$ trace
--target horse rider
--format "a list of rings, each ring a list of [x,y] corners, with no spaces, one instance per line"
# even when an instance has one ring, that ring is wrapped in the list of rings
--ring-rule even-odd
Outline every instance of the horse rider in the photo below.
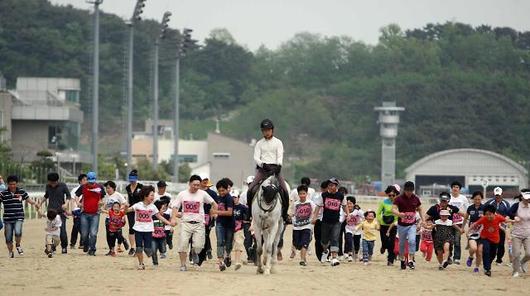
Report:
[[[250,209],[252,205],[252,199],[259,187],[257,185],[270,176],[274,174],[278,179],[281,188],[280,193],[282,201],[282,217],[286,222],[288,218],[287,212],[289,205],[288,191],[284,179],[281,175],[281,171],[283,160],[283,155],[284,151],[282,141],[274,136],[274,123],[269,119],[265,119],[261,122],[260,126],[263,138],[256,143],[254,150],[254,160],[256,163],[256,174],[254,179],[248,188],[247,197],[247,203]]]

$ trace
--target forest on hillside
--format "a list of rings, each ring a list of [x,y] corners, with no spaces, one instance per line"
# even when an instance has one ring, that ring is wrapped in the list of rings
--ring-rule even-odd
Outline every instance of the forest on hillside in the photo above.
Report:
[[[308,175],[318,177],[335,176],[342,179],[360,180],[366,176],[377,177],[380,171],[380,140],[376,114],[372,109],[384,101],[394,101],[405,108],[397,142],[397,174],[401,177],[404,168],[419,158],[437,151],[454,148],[471,147],[495,151],[519,161],[530,162],[530,42],[530,32],[519,32],[507,27],[474,26],[448,22],[405,31],[393,23],[383,27],[377,45],[369,45],[347,36],[323,36],[306,32],[299,33],[276,49],[261,48],[253,52],[242,46],[224,29],[216,29],[181,61],[181,102],[182,134],[201,137],[214,128],[213,119],[220,118],[223,133],[247,141],[259,136],[259,120],[268,117],[274,121],[291,163],[291,176]],[[56,76],[77,77],[82,80],[82,109],[91,114],[90,84],[92,20],[89,11],[76,9],[70,6],[53,6],[46,0],[1,0],[0,5],[0,70],[7,79],[9,87],[14,88],[17,76]],[[123,19],[111,14],[101,14],[100,117],[103,136],[115,139],[124,139],[124,123],[127,28]],[[159,29],[157,21],[147,20],[139,23],[135,35],[134,95],[135,103],[134,124],[138,131],[151,113],[152,45]],[[175,55],[177,30],[171,30],[161,46],[160,71],[160,118],[170,118],[173,108]],[[120,152],[107,148],[107,156]],[[123,144],[111,145],[119,150]]]

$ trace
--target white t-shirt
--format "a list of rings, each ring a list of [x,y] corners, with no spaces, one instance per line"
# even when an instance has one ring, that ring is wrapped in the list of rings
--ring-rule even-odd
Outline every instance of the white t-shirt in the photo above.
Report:
[[[146,206],[143,202],[138,202],[131,207],[134,209],[135,215],[135,223],[133,227],[134,231],[145,232],[154,232],[154,227],[153,220],[152,216],[158,213],[158,209],[154,204],[150,204]]]
[[[60,229],[62,225],[62,221],[60,215],[57,215],[54,219],[50,221],[51,220],[46,219],[46,234],[48,235],[52,235],[59,236],[60,234]],[[56,229],[54,230],[50,230],[55,227]]]
[[[106,195],[105,199],[104,197],[105,208],[106,210],[110,210],[115,202],[121,203],[119,204],[122,205],[127,203],[126,200],[122,194],[116,191],[111,195]]]
[[[182,216],[181,220],[184,222],[194,222],[203,223],[205,218],[204,217],[204,204],[210,204],[214,203],[213,198],[205,191],[200,189],[196,192],[192,193],[188,190],[183,191],[178,194],[174,202],[173,207],[179,209],[182,205]]]
[[[460,225],[463,224],[463,216],[470,204],[466,196],[460,194],[459,196],[455,197],[451,196],[449,203],[449,205],[453,205],[459,209],[458,213],[453,214],[453,219],[452,219],[456,225]]]
[[[348,216],[346,220],[345,233],[350,233],[354,235],[359,235],[363,234],[361,229],[356,229],[356,226],[363,222],[364,216],[364,212],[360,209],[354,209]]]
[[[262,167],[264,163],[271,164],[282,165],[283,161],[283,156],[284,150],[282,141],[277,138],[273,136],[271,139],[267,140],[263,138],[256,143],[254,150],[254,160],[259,167]]]
[[[75,198],[76,197],[76,193],[78,189],[79,189],[81,185],[79,185],[75,187],[71,192],[71,197]],[[81,208],[76,204],[78,203],[74,203],[74,207],[73,207],[72,211],[78,210]]]
[[[292,221],[293,225],[293,230],[297,230],[310,229],[312,228],[311,220],[312,214],[316,206],[312,201],[308,200],[304,202],[296,201],[293,206],[294,212]]]
[[[248,207],[249,207],[247,203],[248,203],[247,199],[247,195],[248,189],[247,189],[240,194],[240,198],[239,200],[240,204],[242,204]]]
[[[317,193],[314,195],[313,202],[315,205],[319,205],[323,204],[322,197],[322,192],[318,193]],[[322,221],[323,215],[323,207],[321,206],[319,210],[319,213],[317,219],[318,220]]]

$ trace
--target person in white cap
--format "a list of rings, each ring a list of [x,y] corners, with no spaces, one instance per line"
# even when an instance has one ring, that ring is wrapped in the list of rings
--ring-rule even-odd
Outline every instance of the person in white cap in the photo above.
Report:
[[[513,204],[509,212],[509,217],[515,221],[511,233],[513,257],[514,257],[512,266],[513,270],[512,277],[519,277],[519,272],[527,273],[528,269],[528,261],[530,261],[530,189],[523,189],[521,192],[521,201]],[[524,247],[524,256],[521,260],[521,255]]]
[[[499,187],[494,187],[494,197],[485,203],[485,205],[493,205],[496,209],[496,213],[504,217],[508,216],[510,207],[510,203],[503,198],[503,190]],[[503,259],[505,252],[505,239],[506,235],[504,230],[501,228],[499,234],[500,236],[500,240],[498,244],[496,256],[496,264],[501,266]]]

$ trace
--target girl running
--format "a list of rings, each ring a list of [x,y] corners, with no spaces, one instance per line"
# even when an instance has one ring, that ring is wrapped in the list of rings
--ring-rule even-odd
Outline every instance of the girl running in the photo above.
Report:
[[[464,216],[464,226],[469,222],[469,226],[479,220],[484,214],[484,205],[482,204],[483,196],[482,191],[475,191],[472,196],[472,204],[468,207]],[[480,237],[481,228],[475,229],[477,230],[469,229],[467,236],[468,240],[469,256],[465,264],[469,267],[471,267],[475,258],[475,254],[477,254],[478,244]],[[478,273],[479,271],[481,261],[479,256],[477,256],[475,262],[475,267],[473,271],[474,273]]]
[[[448,260],[450,253],[450,248],[454,241],[454,228],[462,233],[462,228],[452,223],[452,220],[449,219],[450,213],[448,210],[441,210],[439,214],[441,218],[435,221],[434,232],[434,246],[439,264],[439,270],[444,270],[449,264]]]

